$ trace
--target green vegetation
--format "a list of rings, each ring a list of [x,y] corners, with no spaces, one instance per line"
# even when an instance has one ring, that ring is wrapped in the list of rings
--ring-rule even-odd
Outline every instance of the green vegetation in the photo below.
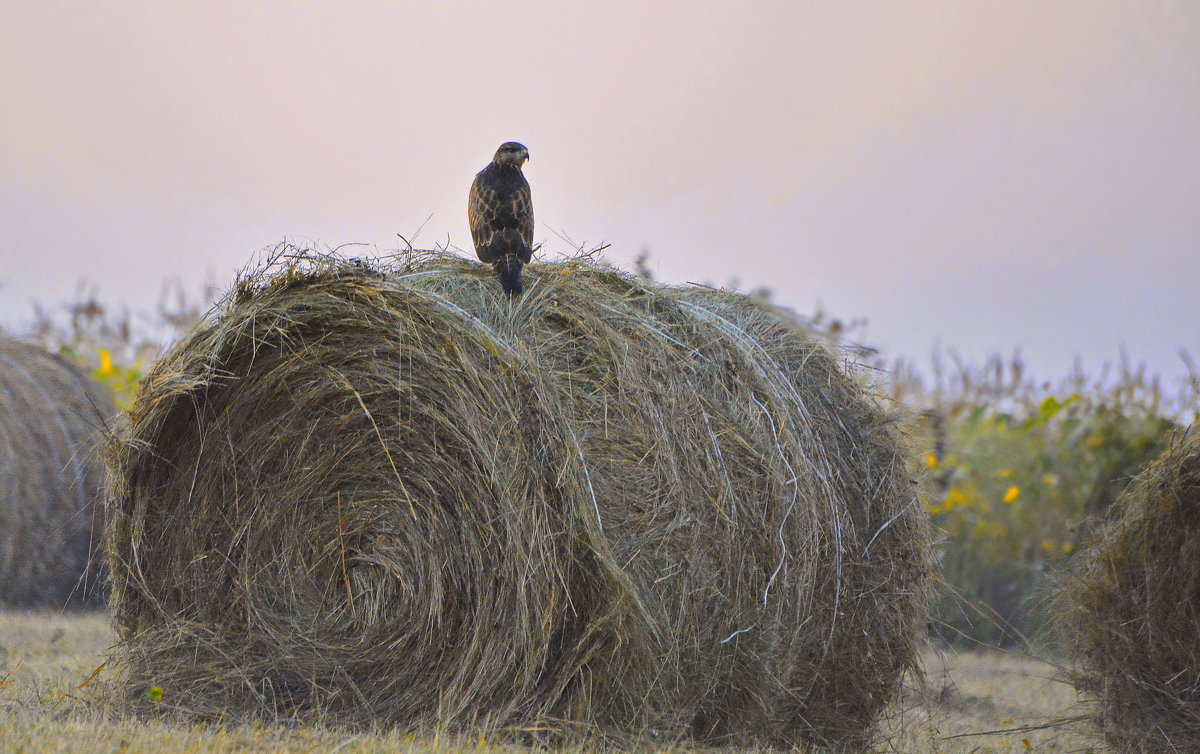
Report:
[[[1177,422],[1164,408],[1161,393],[1149,385],[1125,378],[1107,388],[1040,390],[1028,387],[1019,395],[996,401],[957,401],[923,412],[915,430],[924,450],[913,463],[927,472],[920,496],[942,540],[938,553],[940,594],[934,608],[938,635],[949,641],[967,640],[1002,646],[1043,633],[1052,609],[1046,595],[1059,568],[1074,556],[1093,518],[1104,511],[1129,480],[1164,449]]]
[[[210,286],[204,295],[193,296],[176,284],[165,283],[162,289],[156,311],[150,316],[135,317],[126,309],[107,304],[82,286],[76,292],[74,301],[51,311],[37,306],[30,339],[52,352],[57,353],[77,365],[97,383],[111,390],[118,408],[126,409],[132,400],[145,369],[156,360],[165,345],[189,331],[207,307],[199,303],[213,294]]]
[[[1190,376],[1173,386],[1122,359],[1091,378],[1078,367],[1071,374],[1052,382],[1033,380],[1020,356],[989,358],[983,365],[971,365],[951,353],[952,368],[937,354],[927,369],[901,359],[889,361],[872,348],[862,346],[865,320],[845,322],[821,312],[797,320],[879,376],[883,396],[901,415],[911,441],[910,471],[919,482],[918,495],[933,523],[936,571],[932,631],[938,641],[961,646],[1038,647],[1057,654],[1051,591],[1101,516],[1130,480],[1167,448],[1175,432],[1200,421],[1200,371],[1187,353],[1180,354]],[[770,299],[769,290],[755,294]]]

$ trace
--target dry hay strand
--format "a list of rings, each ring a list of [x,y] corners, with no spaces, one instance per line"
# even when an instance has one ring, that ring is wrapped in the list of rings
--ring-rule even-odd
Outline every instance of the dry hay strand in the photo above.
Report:
[[[130,690],[161,687],[164,706],[203,716],[288,718],[442,731],[471,728],[789,744],[807,741],[853,746],[865,741],[911,665],[926,606],[927,524],[905,472],[896,428],[840,361],[777,313],[741,296],[704,288],[660,288],[585,259],[530,266],[524,296],[509,300],[486,267],[444,254],[418,253],[369,264],[304,253],[280,257],[249,277],[148,375],[131,411],[127,437],[113,452],[115,476],[107,537],[121,661]]]
[[[1068,628],[1080,669],[1072,677],[1077,688],[1095,701],[1095,721],[1111,745],[1119,751],[1200,751],[1200,433],[1192,431],[1174,439],[1171,448],[1135,479],[1114,508],[1116,518],[1099,534],[1085,565],[1063,590]]]
[[[98,452],[105,418],[114,414],[110,397],[90,383],[67,361],[25,342],[0,335],[0,604],[25,607],[96,604],[103,597],[91,554],[101,528],[93,523],[103,487],[103,469]]]

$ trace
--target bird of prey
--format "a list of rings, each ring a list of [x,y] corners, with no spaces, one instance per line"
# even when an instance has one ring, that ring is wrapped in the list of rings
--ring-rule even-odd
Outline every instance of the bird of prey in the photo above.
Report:
[[[516,142],[506,142],[499,147],[490,163],[476,175],[470,190],[468,208],[469,223],[476,252],[480,260],[493,266],[496,270],[502,287],[508,294],[520,294],[523,290],[522,267],[531,260],[534,223],[534,218],[530,187],[520,168],[530,156],[526,146]]]

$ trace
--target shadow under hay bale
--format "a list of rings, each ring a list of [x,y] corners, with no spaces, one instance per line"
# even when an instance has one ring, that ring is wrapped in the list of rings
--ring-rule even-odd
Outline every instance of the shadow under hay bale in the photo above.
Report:
[[[360,725],[560,731],[568,735],[639,735],[787,745],[807,741],[854,745],[865,741],[911,665],[925,608],[928,526],[904,470],[896,428],[839,361],[782,317],[744,297],[704,288],[661,288],[587,261],[533,265],[522,298],[505,297],[488,267],[430,252],[375,266],[307,255],[280,260],[248,278],[146,377],[113,460],[115,477],[107,534],[121,671],[134,694],[151,685],[163,688],[163,706],[205,716],[294,718]]]
[[[23,607],[96,605],[102,599],[101,581],[90,553],[99,551],[99,525],[93,527],[103,486],[103,469],[99,456],[105,419],[115,413],[110,398],[62,359],[28,343],[0,335],[0,604]]]
[[[1110,744],[1120,751],[1200,751],[1200,434],[1194,429],[1171,442],[1173,446],[1133,481],[1111,510],[1114,520],[1099,534],[1082,569],[1064,584],[1062,598],[1066,608],[1068,634],[1080,667],[1072,678],[1077,688],[1095,701],[1095,721]]]

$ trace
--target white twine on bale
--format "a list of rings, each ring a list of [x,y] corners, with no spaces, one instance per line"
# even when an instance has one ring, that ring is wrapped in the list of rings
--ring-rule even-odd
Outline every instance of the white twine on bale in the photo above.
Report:
[[[758,626],[757,622],[746,628],[736,630],[727,637],[719,642],[721,644],[726,644],[728,643],[737,636],[752,630]]]
[[[917,501],[917,498],[913,497],[901,510],[882,525],[879,528],[874,534],[863,549],[862,557],[866,557],[871,546],[882,533],[893,523],[908,512]]]
[[[784,529],[787,522],[793,514],[798,501],[798,486],[795,472],[778,441],[778,435],[774,421],[770,413],[763,404],[751,395],[751,400],[760,408],[768,420],[771,430],[772,438],[775,442],[776,448],[791,477],[786,483],[792,487],[792,499],[788,509],[781,522],[778,532],[781,550],[781,555],[778,565],[769,578],[763,593],[762,601],[765,609],[767,605],[770,590],[775,580],[784,567],[788,552],[784,535]],[[835,599],[834,612],[836,616],[839,589],[835,589]]]
[[[798,428],[812,440],[811,429],[812,420],[805,402],[774,359],[758,342],[741,328],[713,311],[687,301],[680,301],[681,304],[691,309],[702,317],[716,323],[735,336],[733,340],[746,350],[757,351],[773,369],[775,375],[770,375],[760,367],[757,360],[751,358],[751,362],[765,382],[781,387],[793,400],[803,421]],[[830,499],[829,504],[834,536],[835,586],[833,619],[830,628],[830,642],[835,632],[843,577],[842,543],[843,537],[836,501]],[[822,458],[821,469],[806,456],[805,460],[810,468],[826,486],[832,486],[831,471],[828,467],[827,459]],[[795,471],[779,449],[781,457],[792,476],[793,494],[793,504],[780,527],[779,532],[781,545],[783,541],[783,525],[790,516],[798,497]],[[766,608],[771,585],[783,567],[787,553],[784,545],[780,563],[764,590],[763,603]],[[778,441],[770,415],[762,404],[752,398],[764,412],[771,424],[778,449]]]

